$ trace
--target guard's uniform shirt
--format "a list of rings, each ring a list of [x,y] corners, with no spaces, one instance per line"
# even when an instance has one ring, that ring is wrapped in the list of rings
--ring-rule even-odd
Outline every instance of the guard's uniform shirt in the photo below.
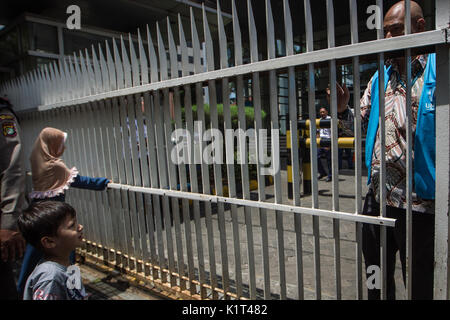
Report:
[[[0,105],[0,196],[0,212],[1,216],[0,227],[2,229],[17,230],[16,222],[19,214],[25,204],[25,177],[23,169],[22,148],[20,137],[20,128],[16,117],[12,110],[7,107]]]

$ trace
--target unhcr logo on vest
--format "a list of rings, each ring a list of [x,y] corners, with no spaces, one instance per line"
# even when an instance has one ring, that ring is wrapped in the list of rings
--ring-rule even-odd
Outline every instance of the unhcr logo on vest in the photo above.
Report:
[[[435,109],[435,89],[437,88],[433,87],[429,89],[427,93],[428,95],[428,101],[431,101],[425,104],[425,109],[428,111],[434,111]]]

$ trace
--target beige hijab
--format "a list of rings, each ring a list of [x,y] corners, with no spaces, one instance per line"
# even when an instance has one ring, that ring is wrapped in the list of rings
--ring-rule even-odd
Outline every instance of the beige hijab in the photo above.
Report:
[[[32,174],[33,192],[30,193],[30,198],[49,198],[54,197],[64,192],[64,190],[68,189],[70,184],[78,174],[78,170],[74,167],[72,169],[68,169],[62,159],[60,159],[65,149],[64,145],[67,134],[60,130],[48,127],[43,129],[35,141],[30,158]]]

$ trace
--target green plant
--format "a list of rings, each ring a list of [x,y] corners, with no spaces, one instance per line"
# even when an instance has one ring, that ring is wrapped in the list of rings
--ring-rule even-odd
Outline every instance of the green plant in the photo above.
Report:
[[[255,118],[253,106],[245,106],[246,129],[254,127],[254,122]],[[232,124],[233,129],[238,127],[238,107],[235,103],[230,106],[230,112]],[[219,129],[223,129],[224,123],[223,104],[217,104],[217,111],[218,115]],[[204,104],[205,122],[210,124],[211,119],[210,108],[209,104]],[[198,111],[197,105],[192,105],[193,118],[198,120]],[[182,107],[182,117],[183,123],[185,120],[185,109],[186,108]],[[266,112],[262,110],[261,113],[261,117],[263,120],[267,116]]]

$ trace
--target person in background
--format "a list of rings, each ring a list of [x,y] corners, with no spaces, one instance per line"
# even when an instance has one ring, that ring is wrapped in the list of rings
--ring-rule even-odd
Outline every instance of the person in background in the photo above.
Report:
[[[7,99],[0,98],[0,123],[1,127],[0,142],[0,249],[1,253],[0,266],[0,300],[17,300],[18,296],[11,262],[21,258],[25,249],[25,241],[17,229],[17,218],[26,204],[25,195],[25,173],[23,169],[22,148],[19,123],[10,103]]]
[[[72,187],[93,190],[104,190],[110,181],[106,178],[93,178],[80,175],[76,167],[69,169],[65,164],[61,158],[65,150],[65,145],[68,134],[58,129],[47,127],[41,131],[34,144],[30,158],[32,174],[33,191],[28,195],[33,202],[46,201],[65,201],[65,191]],[[42,252],[31,245],[33,244],[27,244],[24,258],[18,282],[17,289],[20,295],[22,295],[26,281],[38,262],[42,257]],[[74,251],[70,258],[72,263],[75,263]]]
[[[327,176],[326,181],[328,182],[332,181],[332,169],[331,154],[331,150],[328,146],[319,148],[317,153],[318,161],[318,170],[319,174],[318,179],[322,179],[323,177]],[[318,134],[319,138],[331,139],[331,128],[318,128]],[[322,107],[319,111],[321,119],[331,119],[326,108]],[[323,165],[321,159],[325,159],[327,165],[327,169],[326,171]]]

